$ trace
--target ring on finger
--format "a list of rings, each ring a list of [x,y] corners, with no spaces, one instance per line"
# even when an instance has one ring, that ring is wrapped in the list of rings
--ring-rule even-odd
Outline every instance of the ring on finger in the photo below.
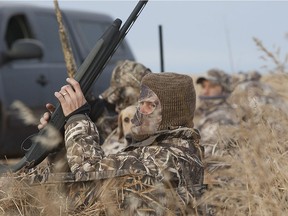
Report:
[[[68,92],[63,92],[65,93],[61,93],[63,97],[68,94],[66,93]]]

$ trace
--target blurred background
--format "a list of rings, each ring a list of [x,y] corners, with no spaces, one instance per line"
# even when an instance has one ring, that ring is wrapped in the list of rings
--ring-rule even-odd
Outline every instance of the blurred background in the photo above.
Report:
[[[288,12],[287,14],[288,2],[283,1],[168,1],[150,0],[137,21],[127,36],[128,41],[132,48],[136,60],[151,68],[155,72],[160,70],[159,26],[162,25],[164,68],[165,71],[172,71],[190,74],[197,74],[202,73],[212,68],[218,68],[230,73],[251,70],[257,70],[262,73],[266,73],[269,69],[273,70],[274,64],[269,59],[265,60],[265,53],[261,52],[252,37],[254,37],[260,40],[267,50],[277,54],[284,61],[286,57],[286,52],[288,48],[287,29]],[[121,18],[124,22],[137,3],[137,0],[125,1],[100,1],[96,0],[86,1],[80,1],[58,0],[60,8],[81,9],[81,10],[102,12],[110,14],[114,18]],[[54,7],[53,0],[20,0],[32,4]],[[11,0],[8,2],[21,2],[19,1]]]

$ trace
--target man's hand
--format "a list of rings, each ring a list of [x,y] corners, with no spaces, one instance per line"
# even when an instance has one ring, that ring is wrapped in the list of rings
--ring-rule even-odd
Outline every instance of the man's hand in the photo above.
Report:
[[[46,107],[48,111],[47,113],[46,111],[40,119],[40,124],[38,124],[38,128],[39,130],[43,128],[47,125],[52,113],[54,112],[55,108],[55,106],[49,103],[48,104],[47,102]]]
[[[54,95],[56,96],[60,103],[61,104],[64,116],[67,116],[79,108],[83,106],[83,105],[88,102],[86,100],[79,84],[75,79],[71,78],[67,78],[66,81],[71,85],[67,85],[63,86],[59,92],[55,92]]]
[[[79,108],[83,106],[87,102],[81,89],[79,84],[75,79],[71,78],[67,78],[66,81],[71,85],[67,85],[63,86],[59,92],[55,92],[54,95],[56,96],[60,103],[62,107],[63,113],[66,117],[67,116]],[[54,112],[55,108],[55,106],[49,103],[45,105],[47,106],[46,107],[49,112],[45,112],[43,115],[40,119],[40,123],[38,126],[39,130],[45,127],[48,123],[52,113]]]

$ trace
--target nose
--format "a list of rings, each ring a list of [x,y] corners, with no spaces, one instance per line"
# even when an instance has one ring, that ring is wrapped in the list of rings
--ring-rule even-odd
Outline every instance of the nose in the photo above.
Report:
[[[139,113],[145,114],[149,113],[148,112],[147,108],[144,106],[140,106],[139,111],[141,112]]]
[[[127,134],[125,137],[126,140],[128,145],[130,145],[132,142],[132,138],[131,134]]]
[[[154,102],[148,101],[141,101],[139,105],[139,112],[145,115],[151,114],[156,108],[156,104]]]

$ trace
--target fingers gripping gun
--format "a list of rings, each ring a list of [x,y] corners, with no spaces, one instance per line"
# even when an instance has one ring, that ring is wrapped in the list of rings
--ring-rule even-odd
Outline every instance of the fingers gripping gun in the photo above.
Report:
[[[148,0],[140,0],[135,7],[126,21],[121,28],[122,21],[120,19],[116,19],[113,23],[102,35],[77,71],[74,78],[78,81],[85,96],[89,94],[89,90],[93,84],[97,79],[114,53],[118,47],[120,43],[124,38],[142,11],[146,4],[147,4]],[[27,168],[31,168],[37,165],[43,161],[53,149],[49,149],[42,144],[38,141],[32,141],[32,145],[21,160],[17,163],[12,165],[0,165],[0,175],[9,171],[14,172],[19,170],[24,167]],[[63,129],[65,123],[65,119],[60,103],[58,103],[55,110],[52,115],[49,124],[55,128],[60,131]],[[47,132],[45,128],[39,131],[38,136],[44,136]]]

